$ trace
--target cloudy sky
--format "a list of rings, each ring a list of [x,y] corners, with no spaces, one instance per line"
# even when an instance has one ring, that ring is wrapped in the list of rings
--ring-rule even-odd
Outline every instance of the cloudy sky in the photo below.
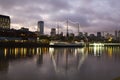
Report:
[[[117,29],[120,29],[120,4],[119,6],[120,0],[0,0],[0,14],[10,16],[11,18],[12,23],[11,24],[11,28],[20,29],[18,28],[25,27],[30,29],[30,31],[36,31],[37,29],[37,22],[40,21],[44,21],[45,23],[45,33],[48,34],[50,33],[50,29],[52,28],[56,28],[56,24],[59,24],[60,26],[60,30],[64,32],[66,31],[66,20],[69,19],[69,31],[77,33],[78,29],[77,28],[77,24],[75,23],[79,23],[80,25],[80,31],[87,32],[94,32],[103,31],[107,32],[107,31],[111,32]]]

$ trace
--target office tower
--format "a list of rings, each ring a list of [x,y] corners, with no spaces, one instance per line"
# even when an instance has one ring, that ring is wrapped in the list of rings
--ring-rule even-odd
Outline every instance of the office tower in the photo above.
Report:
[[[118,39],[120,43],[120,31],[118,31]]]
[[[44,21],[38,21],[38,32],[41,34],[39,35],[44,35]]]
[[[119,39],[118,38],[118,31],[116,29],[115,34],[115,40]]]
[[[101,32],[97,32],[97,37],[101,38],[102,37]]]
[[[1,15],[0,16],[0,28],[6,29],[10,29],[10,17],[9,16]]]
[[[56,34],[56,30],[57,29],[53,28],[51,30],[51,36],[55,36]]]

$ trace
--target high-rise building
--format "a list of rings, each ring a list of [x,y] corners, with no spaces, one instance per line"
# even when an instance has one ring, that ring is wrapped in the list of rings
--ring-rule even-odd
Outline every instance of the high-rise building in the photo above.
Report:
[[[88,33],[86,31],[84,34],[85,37],[88,37]]]
[[[118,31],[118,39],[120,43],[120,31]]]
[[[1,15],[0,16],[0,28],[6,29],[10,29],[10,17],[9,16]]]
[[[55,36],[56,34],[56,30],[57,29],[53,28],[51,30],[51,36]]]
[[[118,38],[118,31],[116,29],[115,34],[115,40],[119,39]]]
[[[45,34],[44,33],[44,21],[38,21],[38,31],[40,34],[41,35]]]
[[[101,38],[102,37],[101,32],[97,32],[97,37]]]

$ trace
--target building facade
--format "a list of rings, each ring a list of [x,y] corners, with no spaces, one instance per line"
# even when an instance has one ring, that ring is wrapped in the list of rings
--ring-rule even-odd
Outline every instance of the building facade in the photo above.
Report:
[[[101,32],[97,32],[97,37],[100,38],[102,37]]]
[[[56,36],[56,30],[57,29],[53,28],[51,30],[51,36]]]
[[[38,32],[41,34],[39,35],[44,35],[44,21],[38,21]]]
[[[118,40],[118,31],[116,29],[115,34],[115,40]]]
[[[0,16],[0,28],[6,29],[10,29],[10,25],[11,21],[9,16],[1,15]]]
[[[83,32],[79,32],[78,36],[83,36]]]
[[[120,43],[120,31],[118,31],[118,40]]]

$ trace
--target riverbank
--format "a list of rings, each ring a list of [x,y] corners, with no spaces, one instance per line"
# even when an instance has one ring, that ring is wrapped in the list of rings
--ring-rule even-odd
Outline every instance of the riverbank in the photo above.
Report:
[[[49,43],[33,42],[17,42],[10,41],[6,42],[0,42],[0,47],[59,47],[57,46],[53,46],[49,45]],[[85,44],[86,47],[99,46],[104,46],[102,47],[107,46],[120,46],[120,43],[89,43]],[[69,46],[72,47],[82,47],[80,46]],[[65,45],[66,46],[59,46],[62,47],[69,47]]]
[[[49,47],[49,43],[45,43],[35,42],[0,42],[0,47]]]

